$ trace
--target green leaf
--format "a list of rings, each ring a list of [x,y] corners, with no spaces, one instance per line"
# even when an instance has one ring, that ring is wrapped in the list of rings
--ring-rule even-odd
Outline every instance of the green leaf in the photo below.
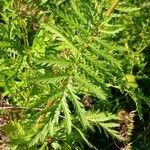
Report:
[[[118,60],[117,60],[110,55],[102,51],[97,49],[92,45],[90,45],[91,50],[90,48],[90,50],[97,55],[104,58],[110,62],[118,67],[118,69],[122,70],[121,67],[121,65]]]
[[[60,30],[62,29],[57,28],[54,24],[50,24],[45,26],[44,26],[47,30],[54,34],[55,34],[55,35],[58,39],[59,40],[63,42],[65,42],[65,43],[67,47],[68,48],[69,48],[74,57],[77,57],[79,54],[79,52],[75,45],[73,44],[69,37],[67,37],[63,31]]]
[[[11,47],[11,43],[9,42],[3,41],[2,43],[0,40],[0,48],[6,48]]]
[[[71,118],[69,107],[67,103],[66,97],[67,95],[66,94],[68,93],[64,92],[64,94],[61,100],[61,103],[62,107],[65,117],[65,121],[66,129],[68,134],[71,134],[72,127],[72,123]]]
[[[94,148],[94,147],[86,138],[80,129],[74,126],[74,127],[78,132],[83,139],[90,148]]]
[[[60,76],[53,76],[47,77],[49,76],[43,76],[39,78],[36,79],[37,82],[48,83],[54,83],[52,84],[57,83],[68,78],[70,76],[64,75]]]
[[[77,114],[80,119],[81,123],[82,123],[83,127],[89,126],[89,125],[84,116],[85,116],[85,112],[83,104],[79,101],[81,99],[75,94],[75,90],[74,90],[72,85],[70,84],[67,86],[68,90],[68,91],[70,95],[71,100],[73,103],[75,107]]]
[[[113,122],[119,120],[117,116],[113,114],[109,113],[100,112],[96,111],[98,112],[92,112],[90,111],[86,113],[86,118],[90,123],[95,124],[96,124],[102,128],[112,136],[113,136],[119,139],[118,132],[118,131],[114,129],[117,127],[119,127],[119,123]]]
[[[75,76],[76,80],[80,83],[82,83],[88,90],[89,88],[89,91],[96,95],[100,100],[106,100],[107,96],[105,92],[100,88],[102,87],[99,87],[85,79],[81,76]]]

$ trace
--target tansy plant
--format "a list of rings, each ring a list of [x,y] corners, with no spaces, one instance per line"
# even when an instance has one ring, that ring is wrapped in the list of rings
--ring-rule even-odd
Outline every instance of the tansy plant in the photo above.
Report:
[[[92,149],[99,149],[89,139],[89,131],[92,132],[97,128],[101,131],[96,134],[111,137],[112,141],[116,139],[121,142],[120,134],[120,120],[116,113],[120,108],[125,109],[120,100],[133,102],[134,109],[140,118],[142,118],[142,104],[143,102],[150,106],[149,99],[143,93],[137,82],[137,77],[140,78],[145,64],[145,60],[143,55],[140,51],[134,52],[127,39],[120,35],[128,33],[128,20],[131,19],[134,12],[140,13],[141,8],[129,6],[130,1],[125,2],[113,1],[112,3],[105,0],[99,1],[94,0],[90,1],[74,0],[40,0],[8,0],[6,1],[1,1],[0,36],[0,62],[1,66],[0,71],[0,85],[5,89],[4,95],[8,95],[9,107],[3,107],[4,114],[9,111],[7,115],[12,116],[7,124],[3,126],[3,129],[10,139],[10,147],[14,150],[27,149],[36,150],[53,149],[72,150],[70,149],[82,150],[87,146]],[[141,67],[141,72],[138,72],[138,76],[133,72],[134,66]],[[118,92],[117,99],[113,91]],[[146,45],[143,40],[141,48]],[[128,111],[134,111],[129,109]]]

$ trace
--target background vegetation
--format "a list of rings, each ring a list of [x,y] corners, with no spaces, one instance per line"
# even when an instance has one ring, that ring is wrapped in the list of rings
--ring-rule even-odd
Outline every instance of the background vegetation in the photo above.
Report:
[[[150,30],[150,5],[149,0],[131,0],[121,1],[115,0],[113,1],[103,0],[0,0],[0,85],[1,89],[0,100],[0,149],[25,150],[49,150],[53,149],[72,150],[97,149],[107,150],[111,149],[132,150],[148,150],[150,146],[150,114],[149,110],[150,104],[150,91],[149,87],[150,83],[150,51],[150,38],[149,34]]]

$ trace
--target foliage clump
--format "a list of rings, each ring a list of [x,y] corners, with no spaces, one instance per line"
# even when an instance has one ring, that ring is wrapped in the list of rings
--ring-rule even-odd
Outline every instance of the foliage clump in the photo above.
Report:
[[[100,1],[64,0],[33,0],[9,0],[5,1],[1,1],[0,30],[0,62],[1,66],[0,71],[0,86],[4,89],[1,92],[0,104],[3,116],[7,116],[8,122],[2,126],[2,130],[10,140],[9,145],[13,150],[28,149],[34,150],[41,149],[74,149],[78,150],[89,149],[110,149],[118,147],[125,150],[131,150],[133,142],[133,149],[137,147],[134,143],[140,144],[141,137],[140,134],[145,132],[144,129],[149,130],[150,126],[148,122],[144,120],[146,115],[149,115],[150,101],[146,82],[150,83],[149,72],[149,59],[146,55],[150,45],[148,34],[150,23],[150,18],[147,18],[149,10],[149,4],[148,0],[143,3],[142,1],[135,2],[131,0],[124,2],[114,0],[112,3],[105,0]],[[147,147],[148,136],[145,136],[145,142]],[[95,145],[94,136],[100,138],[95,138],[97,142]],[[132,139],[132,133],[136,140]],[[101,143],[100,147],[98,143]]]

